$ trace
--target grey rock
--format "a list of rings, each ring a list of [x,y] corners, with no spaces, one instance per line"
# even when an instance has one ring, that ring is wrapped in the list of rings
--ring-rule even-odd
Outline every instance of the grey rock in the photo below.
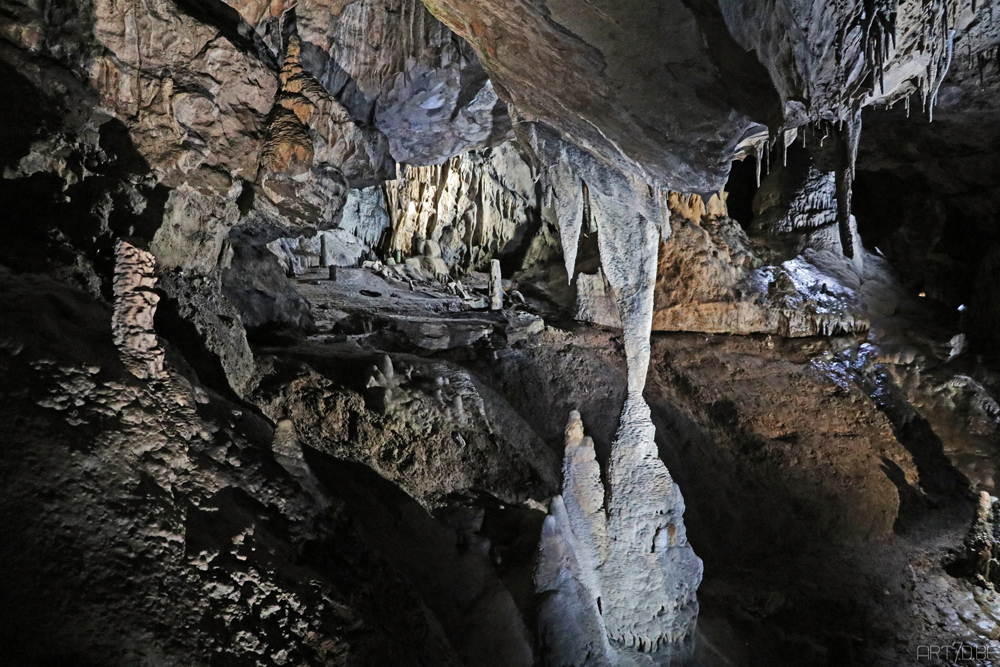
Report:
[[[350,189],[347,198],[338,228],[347,231],[366,245],[372,248],[380,247],[383,236],[391,231],[392,222],[386,210],[385,197],[382,187],[378,186],[373,186],[363,189]]]
[[[165,293],[167,299],[159,304],[160,318],[167,311],[175,320],[169,323],[179,336],[174,342],[199,368],[200,372],[210,374],[215,366],[220,368],[229,387],[238,396],[243,396],[255,370],[255,363],[237,307],[224,295],[218,271],[206,277],[178,271],[165,271],[159,270],[158,288]],[[178,329],[191,326],[196,334],[195,340]],[[214,378],[207,376],[200,379],[207,384]]]
[[[232,240],[232,259],[222,274],[223,293],[239,310],[243,325],[249,330],[266,326],[284,326],[305,331],[311,330],[314,326],[309,303],[300,296],[288,279],[276,256],[265,248]]]
[[[241,189],[237,184],[228,195],[206,194],[183,183],[171,191],[166,203],[163,220],[152,239],[150,250],[156,257],[157,265],[161,270],[177,268],[188,269],[203,275],[210,273],[215,267],[221,254],[224,242],[231,228],[239,221],[239,211],[235,200]]]
[[[369,0],[336,3],[333,13],[328,2],[310,3],[295,9],[302,36],[309,43],[307,65],[328,90],[342,102],[356,121],[371,123],[388,138],[391,155],[396,162],[425,165],[441,163],[458,154],[504,141],[510,131],[510,119],[472,49],[431,15],[419,0],[396,0],[386,3]]]
[[[602,271],[598,269],[597,273],[592,275],[583,273],[576,274],[576,311],[574,316],[577,320],[620,329],[622,328],[621,320],[611,288],[607,282]]]

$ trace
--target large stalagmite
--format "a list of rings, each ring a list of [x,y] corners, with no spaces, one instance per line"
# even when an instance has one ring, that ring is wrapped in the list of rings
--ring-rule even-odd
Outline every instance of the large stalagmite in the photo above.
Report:
[[[591,437],[585,436],[580,413],[572,411],[566,429],[563,494],[553,499],[543,530],[535,585],[542,598],[539,614],[546,664],[553,666],[593,667],[643,665],[684,665],[692,659],[698,606],[695,594],[702,577],[702,564],[688,544],[683,523],[684,501],[657,453],[648,407],[638,394],[631,394],[626,402],[607,473],[608,491],[603,484]]]
[[[1000,656],[1000,357],[1000,21],[995,2],[855,0],[0,0],[0,554],[0,667],[163,665],[194,667],[802,667],[806,665],[925,666],[919,648],[962,640]],[[975,491],[985,491],[971,536],[963,543]],[[914,96],[918,120],[888,107]]]

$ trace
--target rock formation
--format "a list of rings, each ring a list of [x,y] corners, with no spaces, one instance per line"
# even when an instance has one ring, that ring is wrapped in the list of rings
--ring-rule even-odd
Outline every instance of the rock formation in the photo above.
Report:
[[[685,664],[693,658],[698,606],[695,593],[702,576],[702,564],[688,544],[682,520],[684,502],[656,452],[647,407],[628,398],[607,473],[608,484],[606,492],[591,438],[585,436],[579,412],[571,412],[566,429],[563,493],[554,499],[543,529],[536,584],[546,601],[540,612],[541,634],[548,665],[576,665]]]
[[[390,248],[411,255],[414,238],[431,240],[439,245],[441,257],[448,266],[464,270],[485,268],[492,257],[526,266],[550,259],[555,254],[550,247],[529,248],[532,233],[541,225],[543,212],[538,203],[535,188],[536,171],[515,143],[503,143],[487,151],[466,153],[437,166],[402,169],[395,180],[385,185],[393,229]]]
[[[1000,428],[998,269],[1000,265],[1000,25],[993,2],[602,0],[193,0],[0,2],[0,506],[0,665],[432,665],[463,667],[714,665],[921,665],[928,646],[1000,652],[997,504]]]
[[[502,277],[500,264],[499,260],[495,259],[491,261],[491,266],[489,283],[490,303],[491,310],[500,310],[503,306],[503,300],[504,294],[502,284]]]
[[[123,362],[132,374],[141,379],[158,379],[164,377],[164,352],[159,344],[154,328],[154,317],[159,297],[153,290],[156,280],[154,273],[155,258],[150,254],[134,247],[120,240],[115,248],[114,311],[112,326],[115,344],[119,349]]]

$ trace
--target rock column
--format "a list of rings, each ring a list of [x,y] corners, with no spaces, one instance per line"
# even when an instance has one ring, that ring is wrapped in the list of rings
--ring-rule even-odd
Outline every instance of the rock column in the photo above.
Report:
[[[696,591],[702,577],[702,563],[688,543],[683,522],[684,501],[658,454],[650,411],[642,396],[648,369],[659,234],[656,226],[632,209],[591,190],[591,211],[597,221],[602,265],[612,287],[622,321],[628,369],[628,393],[606,473],[606,491],[589,437],[585,439],[579,414],[573,412],[567,427],[563,494],[553,500],[543,531],[536,585],[543,598],[540,614],[541,633],[548,665],[624,666],[629,665],[684,665],[692,661],[698,606]]]
[[[130,372],[138,378],[147,379],[164,377],[164,351],[160,346],[154,330],[154,317],[159,297],[153,290],[157,280],[154,275],[155,259],[152,254],[137,248],[124,241],[119,240],[115,248],[116,258],[113,284],[114,306],[112,325],[114,340],[123,362]]]

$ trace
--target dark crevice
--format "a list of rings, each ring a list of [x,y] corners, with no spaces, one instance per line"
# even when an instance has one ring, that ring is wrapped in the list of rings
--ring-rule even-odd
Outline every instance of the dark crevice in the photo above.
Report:
[[[733,162],[725,189],[728,195],[726,202],[729,216],[738,222],[745,231],[750,231],[754,217],[753,212],[753,200],[759,188],[757,184],[755,157],[748,157],[743,160]]]
[[[160,291],[160,299],[154,317],[154,327],[157,335],[164,338],[181,352],[201,383],[224,396],[232,397],[232,392],[220,358],[206,347],[203,336],[192,323],[184,318],[180,311],[180,303]]]

